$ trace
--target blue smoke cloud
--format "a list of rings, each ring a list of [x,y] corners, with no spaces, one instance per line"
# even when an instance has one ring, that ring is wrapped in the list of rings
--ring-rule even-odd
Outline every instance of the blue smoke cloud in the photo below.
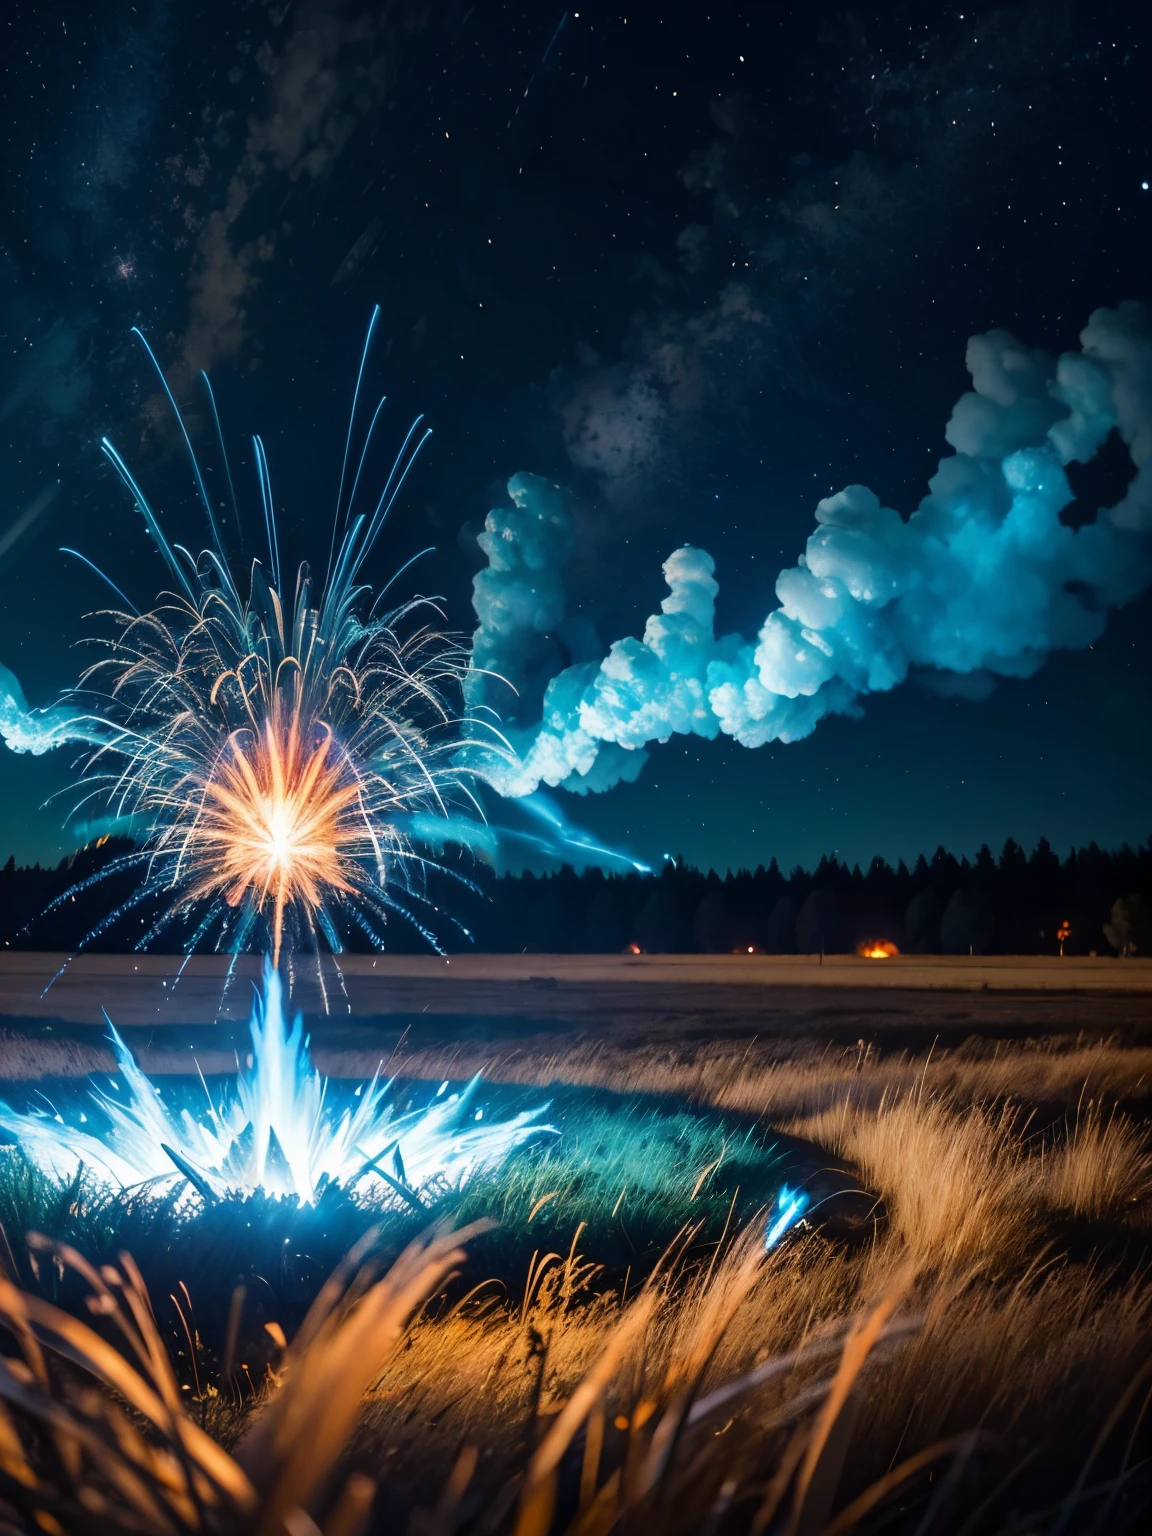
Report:
[[[600,662],[565,668],[547,682],[537,718],[501,701],[501,683],[478,671],[469,682],[472,705],[492,707],[505,718],[506,753],[492,756],[486,776],[504,796],[525,796],[544,784],[578,792],[602,790],[640,773],[647,744],[684,733],[713,739],[722,732],[750,747],[803,739],[829,714],[858,715],[867,694],[892,690],[915,673],[946,694],[983,698],[998,678],[1032,676],[1054,650],[1083,648],[1101,635],[1109,609],[1136,598],[1152,580],[1152,310],[1130,301],[1094,313],[1081,335],[1081,350],[1054,359],[999,329],[970,339],[966,360],[973,387],[956,404],[944,435],[955,453],[941,461],[918,508],[907,520],[859,484],[820,501],[803,556],[776,579],[777,602],[754,640],[714,633],[717,587],[711,555],[686,545],[662,566],[669,593],[639,638],[619,639]],[[509,483],[514,508],[491,512],[480,540],[490,564],[475,577],[475,665],[516,683],[565,612],[562,566],[573,535],[559,487],[523,474]],[[1063,466],[1092,459],[1114,428],[1126,445],[1136,472],[1122,500],[1077,529],[1060,520],[1074,498]]]
[[[29,708],[18,678],[5,666],[0,663],[0,736],[11,751],[39,756],[68,742],[84,742],[95,744],[97,739],[80,713],[62,704],[40,709]]]
[[[507,484],[512,507],[491,510],[477,541],[489,564],[473,578],[473,604],[479,623],[473,641],[470,691],[477,706],[482,704],[485,691],[498,693],[501,715],[517,714],[512,695],[526,704],[531,674],[550,653],[545,637],[558,629],[565,616],[567,597],[562,571],[573,544],[573,526],[561,488],[535,475],[517,474]],[[481,678],[486,672],[505,685],[503,689],[490,690]]]

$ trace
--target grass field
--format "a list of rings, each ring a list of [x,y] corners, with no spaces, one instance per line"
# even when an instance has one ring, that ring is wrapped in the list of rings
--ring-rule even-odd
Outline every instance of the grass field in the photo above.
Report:
[[[334,1190],[313,1209],[255,1200],[237,1209],[109,1196],[84,1184],[54,1190],[9,1155],[0,1183],[8,1279],[0,1289],[8,1361],[0,1381],[12,1418],[0,1422],[0,1474],[14,1529],[469,1533],[730,1532],[1082,1532],[1145,1528],[1150,1501],[1148,1407],[1152,1392],[1152,1051],[1140,998],[1096,993],[1031,999],[978,990],[954,1028],[925,1034],[845,994],[801,1028],[797,993],[785,1028],[734,1015],[724,988],[679,1010],[635,985],[626,1027],[565,998],[562,983],[502,1008],[470,1035],[451,1021],[402,1033],[410,998],[378,1033],[409,1084],[484,1068],[502,1105],[549,1099],[561,1132],[426,1212],[367,1209]],[[99,1049],[86,1036],[44,1037],[37,1023],[3,1043],[29,1092],[36,1067]],[[805,1184],[818,1196],[811,1220],[766,1254],[763,1216],[782,1180]],[[328,1034],[324,1050],[347,1073],[375,1068],[366,1016]],[[25,1240],[38,1229],[103,1266],[85,1276],[71,1257]],[[323,1278],[375,1223],[373,1244],[328,1288]],[[483,1223],[462,1242],[425,1235],[433,1223]],[[132,1253],[155,1312],[152,1324],[120,1251]],[[100,1342],[136,1354],[133,1380]]]

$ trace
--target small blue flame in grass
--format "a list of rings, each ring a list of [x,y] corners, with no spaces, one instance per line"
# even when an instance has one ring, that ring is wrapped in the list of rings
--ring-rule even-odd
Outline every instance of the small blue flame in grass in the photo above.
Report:
[[[800,1220],[810,1204],[809,1196],[803,1190],[793,1190],[786,1184],[781,1186],[769,1216],[769,1221],[765,1237],[765,1250],[772,1250],[785,1234],[789,1230]]]
[[[360,1085],[342,1109],[331,1104],[328,1080],[312,1065],[300,1015],[288,1026],[280,977],[269,965],[250,1020],[252,1052],[232,1082],[215,1095],[204,1080],[200,1111],[169,1108],[113,1026],[111,1037],[122,1079],[109,1079],[115,1098],[93,1083],[89,1093],[107,1127],[103,1135],[92,1134],[82,1112],[67,1120],[52,1107],[17,1110],[0,1101],[0,1123],[27,1159],[51,1177],[69,1180],[82,1168],[113,1187],[128,1188],[151,1184],[160,1195],[181,1179],[204,1200],[239,1198],[258,1192],[311,1203],[331,1184],[384,1202],[416,1204],[461,1185],[480,1172],[494,1170],[521,1144],[555,1129],[540,1123],[546,1104],[505,1119],[484,1119],[474,1103],[480,1074],[451,1094],[444,1083],[428,1107],[400,1112],[391,1099],[392,1080],[378,1074]]]

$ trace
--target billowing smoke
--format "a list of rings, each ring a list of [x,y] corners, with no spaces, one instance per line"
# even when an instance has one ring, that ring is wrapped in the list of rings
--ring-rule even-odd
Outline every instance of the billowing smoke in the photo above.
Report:
[[[489,564],[473,578],[473,605],[480,623],[473,640],[472,689],[479,688],[479,673],[493,673],[505,682],[502,704],[509,704],[509,689],[522,698],[530,685],[530,676],[548,656],[545,637],[555,632],[564,620],[567,601],[562,569],[573,544],[572,520],[559,487],[539,477],[520,473],[507,482],[512,507],[491,510],[477,541]]]
[[[1152,310],[1128,301],[1094,313],[1081,336],[1081,350],[1054,359],[998,329],[970,340],[966,359],[973,386],[956,405],[944,434],[955,453],[941,461],[924,499],[907,520],[858,484],[820,501],[804,554],[776,579],[777,602],[753,643],[736,634],[716,636],[714,560],[703,550],[681,547],[662,566],[670,592],[639,638],[620,639],[600,662],[568,667],[551,678],[531,719],[503,684],[476,673],[470,686],[473,705],[488,703],[503,716],[510,753],[491,764],[487,775],[501,794],[523,797],[542,783],[584,793],[637,777],[648,743],[687,733],[713,740],[721,731],[750,747],[802,739],[828,714],[858,714],[866,694],[894,689],[915,671],[942,691],[980,698],[1001,678],[1035,674],[1053,650],[1082,648],[1101,636],[1109,609],[1138,597],[1152,579]],[[509,486],[515,508],[490,514],[481,541],[490,565],[475,578],[475,662],[518,685],[527,664],[564,616],[561,568],[573,531],[557,486],[520,475]],[[1115,428],[1136,468],[1123,499],[1078,528],[1060,519],[1074,498],[1063,466],[1092,459]]]
[[[96,739],[79,712],[67,706],[58,704],[41,709],[29,708],[19,681],[9,668],[0,663],[0,734],[9,750],[39,756],[68,742],[86,742],[94,744]]]

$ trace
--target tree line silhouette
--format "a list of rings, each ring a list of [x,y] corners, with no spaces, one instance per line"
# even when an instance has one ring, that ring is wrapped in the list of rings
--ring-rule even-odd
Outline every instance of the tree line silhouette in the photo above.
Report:
[[[434,875],[430,898],[460,925],[440,924],[437,935],[448,951],[616,953],[632,946],[651,953],[758,951],[781,954],[852,952],[868,941],[887,940],[906,953],[1136,954],[1152,952],[1152,838],[1141,846],[1104,851],[1094,843],[1060,858],[1043,838],[1030,854],[1010,838],[997,858],[985,845],[971,862],[941,849],[910,866],[874,859],[865,871],[827,856],[811,871],[797,867],[786,875],[776,863],[722,875],[670,859],[658,873],[619,875],[564,866],[554,873],[493,876],[489,871],[458,870],[467,880]],[[136,877],[121,873],[84,885],[122,849],[110,844],[84,850],[53,868],[17,867],[11,858],[0,872],[0,940],[4,947],[43,950],[129,950],[152,917],[150,909],[134,908],[93,938],[93,930],[130,895]],[[399,917],[388,926],[388,947],[404,954],[428,949],[427,941]],[[153,948],[178,952],[185,936],[177,928]],[[350,939],[350,948],[367,948],[367,941]]]
[[[1030,855],[1010,838],[997,859],[985,845],[972,862],[939,848],[930,859],[922,856],[910,867],[875,858],[865,871],[827,856],[812,871],[797,868],[785,875],[776,864],[721,875],[669,860],[658,874],[614,876],[565,868],[552,875],[505,877],[492,883],[492,903],[480,913],[476,930],[477,948],[496,951],[616,952],[632,944],[647,952],[725,952],[750,949],[779,954],[853,951],[870,941],[887,940],[906,953],[976,954],[1011,953],[1132,954],[1152,951],[1149,911],[1152,906],[1152,844],[1106,852],[1092,844],[1061,860],[1043,838]]]

